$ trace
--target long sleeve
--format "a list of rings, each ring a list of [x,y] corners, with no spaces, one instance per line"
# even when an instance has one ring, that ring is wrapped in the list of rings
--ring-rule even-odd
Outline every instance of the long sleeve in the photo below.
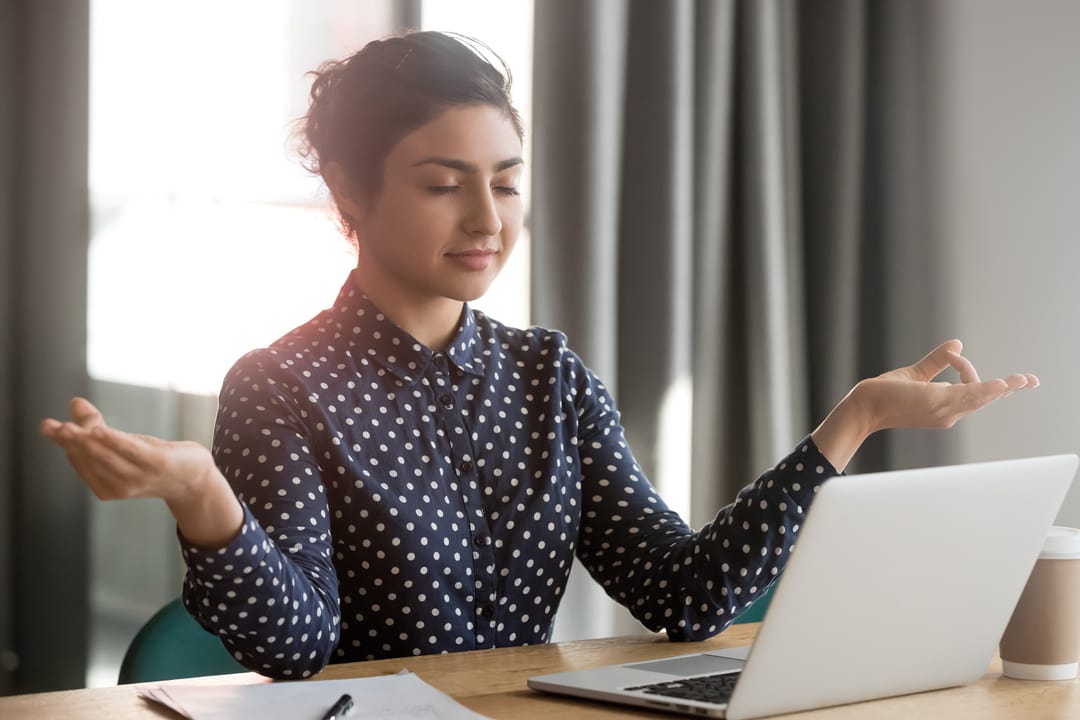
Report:
[[[245,520],[241,534],[225,548],[205,552],[180,539],[188,569],[184,590],[185,605],[204,626],[216,631],[234,656],[246,667],[276,677],[306,677],[323,669],[338,641],[339,605],[337,578],[332,560],[328,504],[320,466],[313,454],[311,433],[293,399],[292,388],[283,388],[265,366],[276,363],[276,353],[267,351],[265,355],[251,354],[240,361],[230,373],[222,390],[213,450],[217,465],[232,485],[244,508]]]
[[[618,412],[605,387],[571,354],[567,362],[571,395],[579,416],[577,443],[581,459],[583,509],[578,556],[590,573],[614,599],[625,605],[644,625],[654,630],[666,630],[673,640],[700,640],[721,631],[777,578],[784,567],[812,498],[820,484],[837,473],[807,436],[792,453],[740,491],[734,502],[719,511],[712,522],[695,532],[667,506],[646,479],[626,443]]]

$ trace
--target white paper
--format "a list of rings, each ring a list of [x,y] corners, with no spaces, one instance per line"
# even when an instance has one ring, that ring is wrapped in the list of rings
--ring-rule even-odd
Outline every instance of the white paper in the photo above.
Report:
[[[356,679],[268,683],[245,685],[213,686],[188,685],[142,686],[137,688],[139,696],[167,706],[190,720],[233,720],[237,718],[257,718],[261,720],[320,720],[343,693],[351,694],[354,704],[347,717],[384,720],[489,720],[465,707],[410,672],[400,674]]]

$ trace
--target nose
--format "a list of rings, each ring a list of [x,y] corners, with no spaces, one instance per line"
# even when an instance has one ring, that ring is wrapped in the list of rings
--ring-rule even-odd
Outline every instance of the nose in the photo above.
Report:
[[[471,235],[479,235],[491,237],[500,234],[502,227],[502,223],[498,210],[496,199],[491,188],[482,188],[471,194],[470,201],[464,221],[464,229]]]

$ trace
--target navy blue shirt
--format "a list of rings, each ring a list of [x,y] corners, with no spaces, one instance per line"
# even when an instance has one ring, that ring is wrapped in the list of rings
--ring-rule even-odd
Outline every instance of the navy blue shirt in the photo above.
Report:
[[[221,392],[213,448],[216,463],[239,497],[246,515],[240,535],[224,549],[201,550],[180,539],[186,564],[184,603],[201,624],[218,634],[242,665],[272,677],[308,677],[328,663],[547,642],[575,554],[598,583],[647,627],[679,640],[705,639],[726,627],[781,572],[817,486],[837,473],[808,438],[695,533],[662,501],[634,461],[610,393],[554,330],[509,328],[466,306],[454,342],[443,353],[424,346],[381,314],[349,277],[333,306],[269,346],[243,356],[228,373]]]

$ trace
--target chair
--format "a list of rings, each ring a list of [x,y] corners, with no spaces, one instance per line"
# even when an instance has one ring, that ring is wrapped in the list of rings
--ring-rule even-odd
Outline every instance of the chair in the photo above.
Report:
[[[734,620],[733,624],[761,622],[766,614],[775,586],[774,584],[767,589],[764,593],[757,597],[751,606]]]
[[[176,598],[153,615],[133,638],[123,658],[118,680],[120,684],[145,682],[241,672],[246,671],[225,648],[219,638],[204,629],[185,609],[180,598]]]

